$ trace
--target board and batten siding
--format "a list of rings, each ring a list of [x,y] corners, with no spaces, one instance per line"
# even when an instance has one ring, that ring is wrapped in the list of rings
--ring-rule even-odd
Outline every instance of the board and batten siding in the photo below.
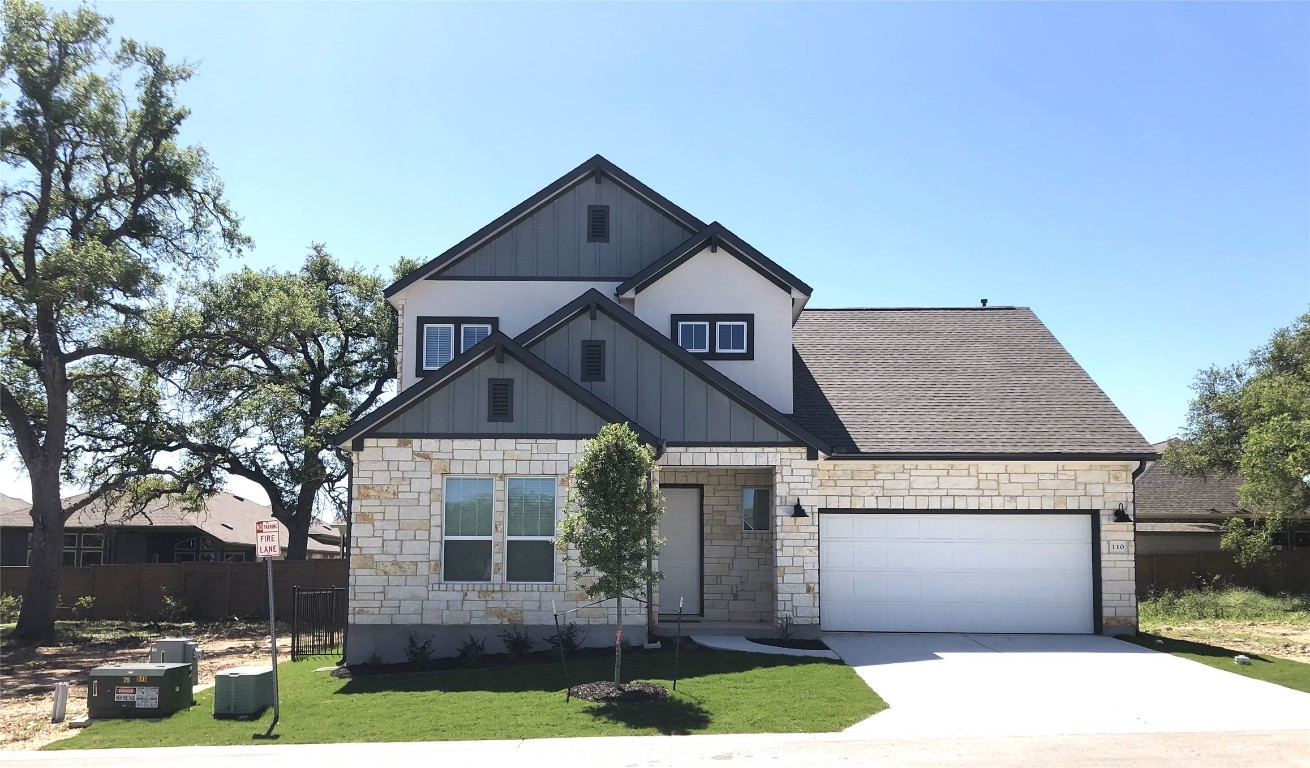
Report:
[[[370,436],[382,437],[436,435],[544,435],[577,437],[596,434],[607,421],[508,355],[500,364],[491,356],[420,399],[414,405],[370,431]],[[488,421],[488,379],[507,378],[513,381],[513,420],[502,422]]]
[[[562,193],[555,199],[493,238],[432,279],[460,278],[625,280],[690,237],[694,233],[609,178],[603,176],[599,185],[590,176]],[[609,241],[602,243],[587,242],[587,209],[589,205],[609,205]]]
[[[670,443],[713,444],[795,444],[795,440],[760,418],[663,351],[633,333],[602,312],[598,312],[593,320],[584,312],[529,346],[529,350],[607,403]],[[583,381],[581,373],[581,343],[584,339],[605,341],[605,381]]]

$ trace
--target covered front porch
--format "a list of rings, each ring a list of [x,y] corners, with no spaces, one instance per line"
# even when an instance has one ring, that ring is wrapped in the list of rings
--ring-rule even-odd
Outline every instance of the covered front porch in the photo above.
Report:
[[[680,604],[684,625],[695,625],[700,633],[716,629],[754,636],[776,634],[776,567],[774,527],[775,473],[772,466],[661,467],[659,481],[666,508],[656,535],[666,540],[660,551],[657,564],[665,578],[654,587],[658,634],[672,634]]]

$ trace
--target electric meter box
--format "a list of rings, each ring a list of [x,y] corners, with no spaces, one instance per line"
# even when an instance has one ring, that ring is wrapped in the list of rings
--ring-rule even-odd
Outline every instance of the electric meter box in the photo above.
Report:
[[[88,690],[88,713],[91,718],[153,718],[164,717],[191,706],[193,693],[191,679],[192,665],[187,663],[145,663],[108,665],[91,669]]]

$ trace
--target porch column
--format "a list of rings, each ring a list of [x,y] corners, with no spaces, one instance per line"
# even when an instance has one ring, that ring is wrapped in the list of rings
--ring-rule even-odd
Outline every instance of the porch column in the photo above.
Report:
[[[817,462],[806,460],[803,450],[793,455],[782,454],[774,469],[775,504],[774,513],[776,578],[775,621],[790,617],[794,625],[817,625],[819,621],[818,509],[822,500],[819,492]],[[793,517],[794,507],[798,499],[809,517]]]

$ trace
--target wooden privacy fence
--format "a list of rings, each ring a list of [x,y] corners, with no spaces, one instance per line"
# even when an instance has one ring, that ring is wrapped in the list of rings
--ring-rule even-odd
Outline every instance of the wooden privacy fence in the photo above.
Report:
[[[1269,563],[1257,567],[1244,569],[1237,565],[1230,554],[1219,552],[1172,554],[1137,554],[1136,559],[1136,580],[1138,598],[1144,598],[1151,590],[1160,591],[1165,589],[1180,590],[1201,586],[1214,576],[1220,576],[1224,582],[1254,588],[1270,594],[1285,593],[1310,594],[1310,549],[1276,552]]]
[[[156,563],[62,567],[60,577],[60,606],[72,606],[78,598],[89,595],[95,598],[89,619],[148,619],[161,617],[166,607],[165,597],[181,602],[188,618],[267,617],[266,568],[263,562],[189,562],[176,564]],[[345,586],[347,576],[347,562],[340,559],[273,562],[275,598],[280,616],[290,616],[294,587],[322,587]],[[21,595],[27,583],[27,566],[0,567],[0,593]]]

